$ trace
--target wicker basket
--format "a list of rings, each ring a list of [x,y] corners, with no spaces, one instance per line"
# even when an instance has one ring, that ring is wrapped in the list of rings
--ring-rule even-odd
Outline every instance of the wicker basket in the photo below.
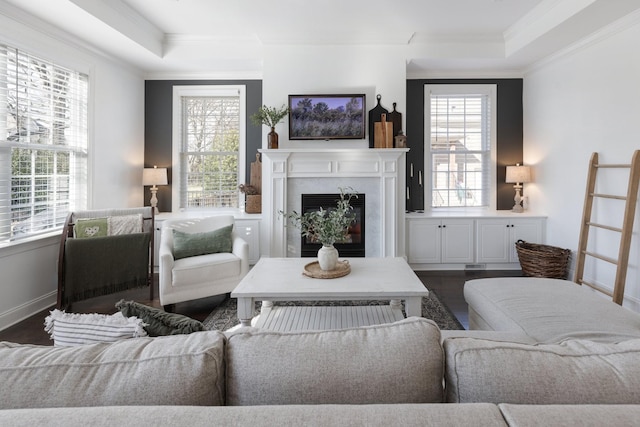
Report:
[[[247,195],[246,198],[245,212],[248,213],[261,213],[261,209],[262,205],[261,200],[261,195]]]
[[[520,239],[516,243],[516,248],[522,270],[524,275],[528,276],[548,278],[560,278],[565,279],[567,275],[569,261],[571,250],[540,244],[528,243]]]

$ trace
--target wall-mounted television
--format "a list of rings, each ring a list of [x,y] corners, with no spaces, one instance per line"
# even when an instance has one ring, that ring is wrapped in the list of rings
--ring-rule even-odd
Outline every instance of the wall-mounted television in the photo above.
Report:
[[[289,140],[321,140],[344,139],[365,139],[365,113],[366,99],[364,94],[352,94],[350,95],[289,95]]]

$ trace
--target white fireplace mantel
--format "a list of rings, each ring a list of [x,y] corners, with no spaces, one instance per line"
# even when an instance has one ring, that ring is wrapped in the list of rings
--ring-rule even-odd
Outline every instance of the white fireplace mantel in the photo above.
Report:
[[[377,180],[376,188],[379,188],[379,212],[373,212],[375,220],[379,224],[372,224],[371,230],[380,230],[380,236],[376,236],[379,247],[376,256],[387,257],[405,256],[405,216],[406,156],[407,148],[395,149],[262,149],[262,190],[263,242],[269,242],[264,255],[271,257],[287,257],[288,245],[284,217],[277,212],[287,212],[287,198],[294,195],[288,195],[290,180],[303,179],[312,179],[314,188],[319,193],[336,193],[337,188],[324,185],[323,180],[333,182],[337,179],[345,178],[344,185],[356,188],[359,179],[369,181],[373,178]],[[367,206],[367,218],[371,214]]]

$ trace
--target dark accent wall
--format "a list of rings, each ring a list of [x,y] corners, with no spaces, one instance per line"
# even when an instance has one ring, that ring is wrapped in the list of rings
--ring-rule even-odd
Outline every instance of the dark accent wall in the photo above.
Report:
[[[408,210],[419,210],[424,209],[424,193],[418,182],[418,171],[423,171],[423,175],[431,172],[424,169],[425,140],[425,114],[424,85],[429,84],[497,84],[497,210],[507,210],[513,208],[514,185],[505,183],[506,166],[523,162],[523,108],[522,101],[523,79],[416,79],[407,81],[407,107],[406,126],[407,144],[410,150],[407,156],[407,164],[414,164],[414,176],[411,180],[409,174],[409,167],[407,167],[407,183],[410,188],[411,201],[407,205]]]
[[[158,207],[161,212],[171,212],[172,199],[171,188],[172,147],[172,120],[173,86],[198,85],[246,85],[246,96],[247,118],[256,113],[262,104],[262,80],[147,80],[145,86],[145,167],[167,167],[169,174],[169,185],[159,187],[158,196],[159,201]],[[251,120],[247,120],[246,129],[246,171],[245,182],[249,183],[250,169],[250,163],[256,159],[257,150],[261,148],[262,127],[254,125]],[[145,205],[149,204],[150,194],[149,189],[145,187]]]

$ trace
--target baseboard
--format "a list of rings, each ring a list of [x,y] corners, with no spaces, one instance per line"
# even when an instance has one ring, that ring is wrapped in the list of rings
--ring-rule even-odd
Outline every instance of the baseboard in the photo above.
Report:
[[[57,299],[57,291],[55,291],[33,300],[7,311],[0,313],[0,330],[3,330],[26,319],[31,316],[41,311],[56,305]]]

